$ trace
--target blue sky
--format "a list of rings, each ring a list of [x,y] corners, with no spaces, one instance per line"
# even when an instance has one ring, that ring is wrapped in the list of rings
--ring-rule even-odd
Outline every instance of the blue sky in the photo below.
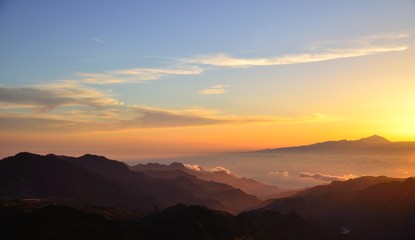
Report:
[[[0,104],[0,128],[19,139],[18,129],[40,133],[53,122],[53,130],[60,133],[69,129],[89,135],[89,131],[79,125],[92,124],[94,131],[136,130],[141,131],[163,127],[175,134],[204,138],[200,145],[216,141],[221,135],[205,137],[201,135],[217,131],[207,128],[203,131],[193,126],[222,125],[249,135],[251,130],[246,124],[271,124],[269,132],[258,146],[248,140],[240,146],[272,147],[271,137],[289,139],[285,144],[295,144],[302,133],[306,142],[331,137],[335,138],[354,137],[362,134],[383,133],[392,139],[415,138],[415,128],[408,127],[415,116],[406,114],[412,111],[414,70],[415,1],[398,1],[154,1],[13,1],[5,0],[0,3]],[[331,126],[317,137],[317,127],[309,125],[309,121]],[[287,124],[302,131],[290,133],[280,124]],[[343,128],[354,128],[353,133],[345,132]]]
[[[279,1],[205,1],[123,1],[115,3],[110,1],[4,1],[0,6],[0,20],[2,55],[1,77],[4,81],[15,84],[54,80],[73,77],[74,72],[85,71],[101,71],[125,68],[162,66],[167,64],[172,59],[215,53],[226,53],[243,57],[267,57],[276,55],[302,53],[315,42],[343,40],[381,33],[413,31],[413,1],[401,1],[393,3],[389,1],[297,1],[293,2]]]

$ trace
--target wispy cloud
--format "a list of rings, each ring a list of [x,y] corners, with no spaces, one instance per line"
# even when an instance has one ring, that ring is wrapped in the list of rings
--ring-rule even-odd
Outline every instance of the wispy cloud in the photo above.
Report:
[[[235,57],[225,53],[222,53],[210,55],[203,55],[181,60],[187,64],[205,65],[218,67],[243,68],[263,66],[269,66],[293,64],[298,64],[316,62],[347,58],[371,55],[380,53],[393,52],[407,50],[408,46],[404,44],[391,43],[391,41],[408,37],[410,35],[403,33],[398,34],[391,34],[367,36],[348,41],[326,43],[326,45],[335,45],[335,47],[314,47],[313,51],[297,54],[291,54],[278,56],[267,58],[245,58]]]
[[[98,43],[103,43],[105,42],[101,39],[97,38],[93,38],[92,40]]]
[[[0,103],[10,108],[30,108],[42,112],[46,112],[62,106],[86,106],[94,108],[98,108],[112,106],[119,106],[124,104],[106,94],[90,88],[77,86],[71,86],[67,83],[60,86],[57,84],[26,87],[14,87],[0,86]]]
[[[289,172],[287,171],[280,172],[278,171],[272,171],[267,174],[278,176],[287,177],[289,176]]]
[[[34,130],[51,129],[64,131],[91,130],[110,130],[156,128],[188,127],[195,126],[238,124],[275,123],[322,121],[330,121],[336,118],[322,114],[316,114],[308,116],[287,117],[269,116],[236,116],[223,114],[209,109],[199,108],[169,109],[138,105],[127,105],[121,102],[110,92],[91,88],[76,81],[61,81],[49,84],[21,87],[13,87],[0,85],[0,106],[2,127],[9,126],[5,129],[22,130],[32,126]],[[228,85],[221,85],[216,88],[224,88]]]
[[[185,167],[190,170],[194,171],[199,172],[203,170],[203,168],[196,164],[184,164]]]
[[[368,40],[378,40],[376,39],[385,40],[390,40],[401,39],[409,37],[410,35],[406,33],[388,33],[386,34],[379,34],[366,36],[362,37],[363,40],[367,39]]]
[[[226,89],[230,87],[229,85],[216,85],[206,89],[201,90],[200,89],[199,94],[204,95],[214,95],[223,94],[229,91]]]
[[[222,166],[217,166],[210,168],[203,168],[200,166],[196,164],[184,164],[184,166],[190,170],[198,172],[223,172],[229,175],[232,174],[231,170]]]
[[[317,180],[326,181],[344,181],[350,179],[357,178],[357,176],[351,174],[347,175],[339,176],[327,175],[329,174],[316,173],[302,172],[304,173],[300,173],[299,176],[305,178],[312,178]]]
[[[131,106],[129,107],[134,113],[131,123],[137,126],[146,128],[169,127],[196,126],[204,125],[221,124],[228,124],[234,122],[233,118],[222,117],[200,114],[193,114],[186,110],[175,110],[161,109],[152,107],[142,106]]]
[[[210,171],[215,172],[224,172],[229,175],[230,173],[231,175],[231,171],[228,169],[224,167],[220,166],[218,166],[211,168]]]
[[[35,130],[50,129],[66,131],[87,130],[110,130],[156,128],[184,127],[225,124],[239,124],[268,121],[266,118],[252,118],[233,116],[227,116],[208,109],[198,108],[176,109],[157,108],[149,106],[127,105],[114,98],[110,92],[105,92],[90,88],[73,81],[63,81],[54,84],[19,87],[0,86],[0,96],[1,124],[0,128],[7,126],[7,129],[27,129],[30,125]]]
[[[172,59],[172,64],[164,67],[156,68],[132,68],[98,72],[79,72],[75,74],[79,82],[90,85],[99,85],[129,83],[141,83],[160,79],[165,77],[177,75],[200,75],[210,67],[229,68],[245,68],[265,66],[271,66],[293,64],[299,64],[324,61],[347,58],[371,55],[381,53],[401,51],[408,49],[407,45],[399,43],[400,39],[407,38],[409,35],[405,33],[397,34],[382,34],[367,36],[346,41],[331,41],[321,42],[316,46],[305,52],[296,54],[287,54],[273,57],[261,58],[252,58],[236,57],[226,53],[210,54],[195,56],[183,59]],[[203,95],[214,95],[226,93],[228,86],[224,87],[214,86],[210,88],[201,90],[198,92]],[[93,40],[99,43],[103,43],[103,39],[95,38]]]
[[[238,58],[223,53],[214,55],[199,56],[192,59],[187,60],[189,63],[215,66],[220,67],[229,67],[242,68],[260,66],[286,65],[291,64],[296,64],[316,62],[332,60],[346,58],[364,56],[379,53],[401,51],[408,49],[408,46],[400,45],[402,46],[378,47],[372,47],[348,49],[331,49],[318,53],[307,53],[279,56],[271,58]]]
[[[196,66],[183,66],[185,67],[163,68],[139,68],[123,69],[103,72],[93,73],[87,73],[83,72],[77,73],[75,74],[82,79],[80,81],[86,84],[94,84],[98,85],[111,84],[128,83],[141,82],[145,82],[159,79],[167,76],[176,75],[198,75],[202,74],[204,70],[200,67]]]

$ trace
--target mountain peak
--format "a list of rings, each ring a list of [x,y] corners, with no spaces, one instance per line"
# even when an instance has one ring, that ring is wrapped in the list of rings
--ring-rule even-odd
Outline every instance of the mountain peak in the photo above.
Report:
[[[42,157],[41,155],[28,152],[21,152],[17,153],[14,157],[21,158],[29,158],[27,159],[33,158],[37,158]]]
[[[188,170],[187,166],[186,168],[184,164],[178,162],[175,162],[171,163],[169,166],[168,164],[168,169],[171,170]]]
[[[383,137],[376,135],[374,135],[372,136],[358,140],[360,142],[369,143],[373,143],[377,144],[382,143],[389,143],[390,141]]]
[[[85,154],[82,156],[78,158],[85,159],[94,159],[109,160],[104,156],[103,156],[92,154]]]

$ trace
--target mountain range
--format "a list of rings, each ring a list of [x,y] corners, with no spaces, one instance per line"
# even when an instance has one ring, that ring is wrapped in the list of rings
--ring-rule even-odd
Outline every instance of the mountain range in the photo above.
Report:
[[[407,141],[409,142],[392,142],[383,137],[376,135],[375,135],[357,140],[350,140],[328,141],[309,145],[290,147],[267,149],[253,152],[255,153],[272,154],[272,153],[297,154],[407,154],[415,152],[415,142]]]
[[[407,240],[415,238],[415,178],[404,179],[381,176],[377,177],[366,176],[344,181],[334,181],[327,185],[316,186],[293,193],[292,196],[261,201],[256,197],[225,183],[205,180],[182,164],[176,163],[168,165],[156,164],[149,164],[130,167],[121,162],[90,154],[79,157],[60,156],[51,154],[45,156],[29,153],[20,153],[0,161],[0,228],[5,239],[219,239],[334,239],[355,240],[374,239],[379,240],[400,239]],[[214,173],[200,170],[206,178],[216,178]],[[235,182],[247,180],[230,175]],[[368,144],[373,144],[374,138],[369,138]],[[261,188],[261,183],[254,181]]]
[[[318,223],[306,220],[294,213],[282,214],[263,209],[241,213],[235,216],[225,212],[214,210],[199,206],[192,206],[181,204],[170,207],[160,212],[145,214],[138,212],[127,212],[107,207],[85,206],[46,205],[15,201],[0,201],[0,229],[2,229],[2,238],[7,239],[94,239],[122,240],[127,239],[150,240],[168,240],[172,239],[189,240],[235,240],[240,239],[279,240],[312,240],[329,239],[333,240],[342,239],[341,234]]]
[[[282,213],[296,212],[301,217],[318,222],[323,223],[327,226],[342,232],[349,239],[376,239],[380,240],[385,239],[413,239],[415,235],[415,178],[399,179],[384,177],[362,177],[342,182],[333,182],[329,185],[323,186],[317,186],[299,193],[293,197],[272,200],[264,208]]]
[[[20,153],[14,156],[6,158],[0,161],[0,197],[5,198],[21,198],[52,199],[57,202],[68,203],[84,203],[131,209],[137,208],[146,211],[153,210],[153,208],[162,209],[179,203],[200,205],[235,213],[260,203],[258,198],[226,184],[198,179],[190,174],[181,174],[169,179],[154,177],[130,170],[126,164],[100,156],[88,154],[78,157],[59,156],[52,154],[44,156],[28,153]]]
[[[263,184],[253,179],[242,177],[236,177],[231,173],[224,170],[208,171],[199,166],[194,166],[190,168],[181,163],[175,162],[167,165],[156,163],[139,164],[129,167],[134,171],[136,171],[152,177],[164,178],[171,179],[181,175],[192,175],[202,180],[217,182],[226,184],[238,188],[247,193],[258,197],[263,200],[267,199],[271,196],[275,196],[289,190],[285,189],[282,189],[277,186]]]

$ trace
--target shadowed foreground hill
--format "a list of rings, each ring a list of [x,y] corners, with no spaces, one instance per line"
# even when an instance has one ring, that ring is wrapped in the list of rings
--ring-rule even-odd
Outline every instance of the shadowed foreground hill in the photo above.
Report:
[[[415,239],[415,178],[401,179],[396,179],[384,177],[363,177],[345,182],[334,182],[327,186],[319,186],[300,193],[297,197],[278,199],[270,204],[265,208],[284,213],[294,211],[303,217],[317,221],[344,232],[348,239],[376,239],[380,240],[385,239]]]
[[[155,240],[173,239],[188,240],[232,240],[243,239],[284,240],[288,239],[295,240],[308,240],[341,239],[339,234],[320,225],[305,220],[295,214],[284,215],[266,210],[246,212],[236,216],[223,212],[196,206],[176,205],[161,212],[146,216],[122,212],[120,216],[114,215],[115,209],[102,208],[98,210],[93,207],[74,208],[65,206],[51,205],[43,207],[28,207],[21,204],[12,204],[3,202],[0,208],[0,228],[4,229],[1,236],[10,239],[132,239]],[[107,211],[112,213],[112,217],[108,217]]]
[[[226,184],[213,181],[202,180],[184,171],[180,170],[156,170],[150,171],[151,170],[147,171],[140,172],[153,178],[166,179],[172,184],[180,187],[192,192],[197,196],[203,199],[213,199],[220,202],[228,209],[242,209],[254,206],[260,202],[256,197],[249,195],[245,194],[242,190],[238,189]],[[238,213],[235,211],[230,211],[233,213]]]
[[[44,156],[28,153],[20,153],[14,156],[6,158],[0,161],[0,199],[21,199],[28,198],[47,199],[62,203],[83,204],[93,204],[130,209],[136,208],[150,212],[155,207],[162,209],[179,203],[200,205],[235,213],[248,208],[258,203],[258,199],[228,185],[200,180],[191,175],[181,176],[171,179],[153,178],[138,172],[131,171],[124,163],[108,159],[104,157],[88,154],[78,158],[62,156],[58,156],[51,154]]]
[[[6,158],[0,161],[0,197],[3,199],[22,199],[26,198],[49,199],[57,202],[75,204],[83,204],[88,203],[107,206],[114,206],[122,208],[139,208],[145,210],[151,210],[153,206],[158,204],[156,199],[149,195],[128,189],[125,185],[98,174],[93,173],[78,165],[69,163],[65,161],[52,156],[43,156],[27,153],[20,153],[14,156]]]
[[[174,204],[180,203],[197,204],[207,206],[211,208],[223,210],[235,213],[246,209],[259,203],[257,198],[231,186],[221,183],[202,180],[185,172],[180,171],[176,173],[165,176],[163,172],[153,172],[153,174],[146,173],[144,174],[130,170],[127,165],[121,162],[108,159],[102,156],[87,154],[79,158],[69,157],[60,157],[67,161],[78,164],[89,170],[115,180],[128,184],[131,188],[138,189],[142,192],[145,192],[154,196],[162,203],[162,206],[170,206]]]

